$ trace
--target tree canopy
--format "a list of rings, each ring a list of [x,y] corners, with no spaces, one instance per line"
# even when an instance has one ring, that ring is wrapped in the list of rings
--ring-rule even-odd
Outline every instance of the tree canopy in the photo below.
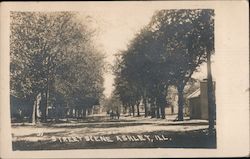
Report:
[[[213,10],[205,9],[194,9],[190,10],[182,9],[178,10],[161,10],[156,12],[153,16],[149,24],[141,30],[131,42],[126,51],[123,51],[119,60],[119,73],[117,73],[116,86],[119,91],[120,89],[120,96],[122,96],[127,92],[121,89],[120,85],[126,85],[126,88],[134,88],[138,95],[132,97],[144,97],[153,104],[156,102],[158,108],[162,108],[162,115],[166,115],[163,110],[166,103],[167,90],[168,86],[173,85],[177,87],[179,99],[178,103],[179,107],[178,119],[183,121],[183,91],[185,86],[190,79],[192,75],[203,62],[206,62],[207,56],[207,52],[213,52],[214,48],[214,22],[213,18],[214,14]]]
[[[64,105],[70,104],[81,108],[88,107],[97,104],[102,95],[103,87],[104,55],[96,48],[92,39],[94,31],[87,27],[86,22],[77,20],[77,13],[71,12],[11,12],[11,22],[10,27],[11,31],[10,40],[10,51],[11,61],[10,65],[11,79],[11,92],[19,97],[34,101],[39,93],[41,93],[44,101],[44,116],[47,116],[46,111],[49,105],[63,105],[61,104],[53,104],[53,101],[63,101]]]

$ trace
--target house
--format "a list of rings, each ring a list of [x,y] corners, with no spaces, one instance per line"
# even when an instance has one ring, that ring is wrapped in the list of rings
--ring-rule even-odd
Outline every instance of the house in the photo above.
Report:
[[[199,88],[192,93],[187,97],[189,105],[190,119],[203,119],[207,120],[209,115],[208,114],[208,104],[207,87],[207,81],[205,78],[204,80],[200,82],[200,88]],[[215,92],[215,82],[213,82],[214,89],[213,89]]]

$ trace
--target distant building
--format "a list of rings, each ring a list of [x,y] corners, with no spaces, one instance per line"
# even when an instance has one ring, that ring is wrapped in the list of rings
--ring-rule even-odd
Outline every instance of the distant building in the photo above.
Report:
[[[168,93],[166,98],[167,102],[166,108],[165,109],[166,115],[170,115],[177,114],[178,112],[178,92],[174,86],[170,86],[168,89]]]
[[[203,119],[207,120],[208,118],[208,104],[207,87],[207,81],[206,79],[200,82],[200,88],[195,91],[188,96],[187,98],[189,102],[189,105],[190,119]],[[215,92],[215,82],[212,84],[214,85],[214,89],[213,89]]]

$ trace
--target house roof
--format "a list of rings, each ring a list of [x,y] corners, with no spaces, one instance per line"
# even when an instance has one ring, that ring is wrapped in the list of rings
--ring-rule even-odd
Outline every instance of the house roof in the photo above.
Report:
[[[187,95],[187,99],[198,97],[200,96],[200,88],[197,89],[197,90],[192,93],[188,96]]]

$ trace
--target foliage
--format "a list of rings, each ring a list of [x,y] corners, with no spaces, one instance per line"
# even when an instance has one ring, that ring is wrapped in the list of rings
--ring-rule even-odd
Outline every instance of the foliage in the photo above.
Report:
[[[127,50],[123,51],[118,61],[118,68],[116,72],[117,78],[115,84],[120,96],[124,96],[125,94],[129,94],[132,96],[125,96],[130,99],[125,99],[122,101],[129,101],[133,97],[146,97],[152,104],[156,101],[159,108],[164,108],[166,104],[166,99],[168,86],[173,85],[177,87],[179,99],[178,103],[179,107],[179,112],[178,116],[179,120],[183,120],[183,91],[185,86],[190,79],[192,75],[201,64],[206,61],[207,56],[207,52],[213,52],[214,48],[214,23],[213,18],[214,14],[213,10],[205,9],[198,9],[186,10],[182,9],[180,10],[161,10],[156,12],[153,16],[149,24],[141,30],[131,42]],[[131,92],[135,93],[139,95],[130,94]],[[126,90],[125,88],[131,88]]]
[[[11,12],[11,22],[10,27],[11,31],[10,40],[10,50],[11,62],[10,66],[11,78],[11,92],[22,98],[30,99],[32,102],[40,92],[45,98],[45,110],[48,108],[48,100],[49,102],[59,106],[62,100],[65,105],[69,104],[84,107],[91,106],[98,103],[99,98],[102,96],[103,88],[103,80],[104,56],[99,50],[95,49],[93,40],[91,38],[94,32],[87,27],[88,26],[77,19],[77,14],[73,12]]]

